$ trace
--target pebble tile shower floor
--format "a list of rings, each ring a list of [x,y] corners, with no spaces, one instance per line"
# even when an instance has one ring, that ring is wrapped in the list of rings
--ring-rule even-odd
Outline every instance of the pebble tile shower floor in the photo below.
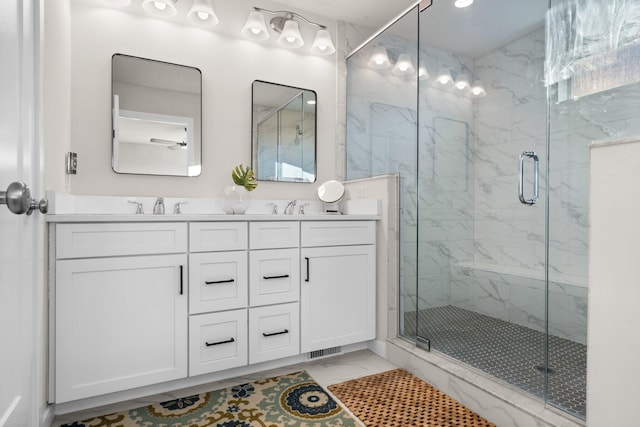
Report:
[[[446,306],[421,310],[418,313],[419,336],[430,339],[431,349],[447,355],[496,378],[541,398],[544,396],[544,333],[488,316],[453,306]],[[549,346],[549,403],[575,416],[584,419],[586,414],[586,345],[550,335]],[[407,312],[405,316],[405,331],[407,336],[415,338],[416,324],[416,312]]]

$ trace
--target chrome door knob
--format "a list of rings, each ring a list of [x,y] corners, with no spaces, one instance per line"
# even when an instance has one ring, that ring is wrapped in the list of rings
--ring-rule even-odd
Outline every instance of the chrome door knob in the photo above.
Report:
[[[31,197],[31,193],[27,185],[23,182],[16,181],[10,184],[6,191],[0,191],[0,204],[6,204],[9,210],[16,215],[25,214],[30,215],[34,209],[38,209],[42,213],[47,213],[48,209],[48,203],[47,199],[41,199],[39,202],[32,198]]]

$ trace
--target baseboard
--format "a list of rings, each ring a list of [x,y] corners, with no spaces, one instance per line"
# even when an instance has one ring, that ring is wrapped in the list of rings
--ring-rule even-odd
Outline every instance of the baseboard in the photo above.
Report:
[[[383,341],[379,340],[375,340],[369,341],[367,344],[367,348],[374,353],[384,359],[386,359],[386,343]]]

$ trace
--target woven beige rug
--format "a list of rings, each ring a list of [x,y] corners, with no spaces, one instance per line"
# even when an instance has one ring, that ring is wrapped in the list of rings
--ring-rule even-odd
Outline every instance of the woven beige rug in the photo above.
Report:
[[[358,418],[368,427],[444,427],[449,426],[472,427],[496,427],[494,425],[430,385],[402,369],[398,369],[330,386],[327,388]]]

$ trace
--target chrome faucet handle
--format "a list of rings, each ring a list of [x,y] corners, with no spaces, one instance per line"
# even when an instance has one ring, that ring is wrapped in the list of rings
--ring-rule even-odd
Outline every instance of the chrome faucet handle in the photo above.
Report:
[[[181,211],[180,205],[184,204],[188,204],[188,201],[179,201],[174,204],[174,209],[173,213],[175,214],[179,214],[183,213]]]
[[[301,204],[299,208],[299,213],[300,215],[304,215],[305,213],[305,207],[310,205],[310,203],[308,202]]]
[[[144,214],[144,211],[142,202],[140,202],[133,200],[128,200],[128,203],[132,203],[136,204],[136,210],[135,214]]]
[[[271,206],[272,208],[272,212],[270,212],[274,215],[277,215],[278,213],[278,205],[276,203],[272,202],[270,202],[266,203],[267,206]]]

